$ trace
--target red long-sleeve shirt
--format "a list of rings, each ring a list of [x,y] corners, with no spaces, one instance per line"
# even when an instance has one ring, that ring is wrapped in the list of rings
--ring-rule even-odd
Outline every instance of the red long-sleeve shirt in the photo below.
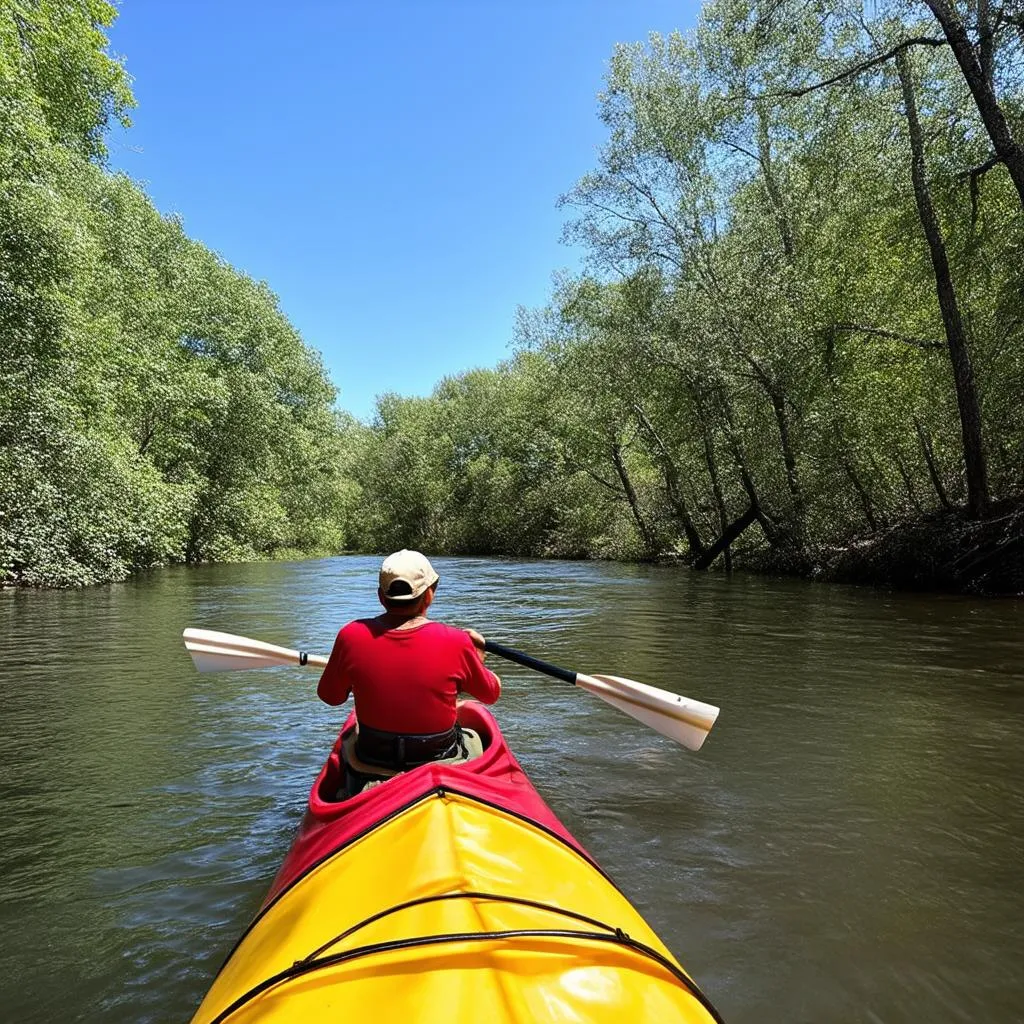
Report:
[[[352,621],[339,632],[318,686],[317,695],[328,704],[338,705],[354,694],[358,720],[370,728],[396,733],[423,734],[446,732],[456,721],[456,701],[460,691],[491,705],[497,700],[501,688],[497,677],[485,667],[467,632],[434,621],[406,630],[389,629],[377,619]]]

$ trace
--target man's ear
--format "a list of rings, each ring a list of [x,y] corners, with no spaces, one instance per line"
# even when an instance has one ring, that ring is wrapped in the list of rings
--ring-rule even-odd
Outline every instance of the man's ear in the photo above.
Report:
[[[379,587],[377,593],[377,594],[380,605],[386,609],[386,605],[383,592]]]

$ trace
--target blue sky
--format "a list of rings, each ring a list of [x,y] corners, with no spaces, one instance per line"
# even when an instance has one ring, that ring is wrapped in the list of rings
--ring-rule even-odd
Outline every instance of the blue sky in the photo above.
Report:
[[[605,132],[596,115],[596,99],[614,43],[692,27],[700,4],[657,0],[477,0],[259,3],[125,0],[110,34],[112,51],[124,56],[138,103],[131,129],[111,134],[111,165],[141,181],[161,212],[181,215],[187,231],[243,271],[268,282],[308,344],[318,349],[339,392],[339,406],[368,419],[378,393],[428,394],[441,377],[508,357],[516,306],[544,304],[554,270],[580,267],[582,254],[559,243],[565,212],[556,209],[556,199],[593,166]]]

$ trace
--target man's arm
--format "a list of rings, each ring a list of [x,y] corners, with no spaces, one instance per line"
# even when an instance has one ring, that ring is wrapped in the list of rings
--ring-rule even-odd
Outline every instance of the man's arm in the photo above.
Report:
[[[467,648],[467,678],[463,684],[462,690],[486,704],[492,704],[499,698],[501,690],[501,681],[497,674],[491,671],[484,665],[486,639],[474,629],[465,630],[471,640],[472,646]]]
[[[344,678],[343,668],[344,660],[343,630],[338,633],[326,666],[320,678],[317,688],[317,696],[328,705],[335,706],[342,704],[347,700],[350,694],[350,689]]]

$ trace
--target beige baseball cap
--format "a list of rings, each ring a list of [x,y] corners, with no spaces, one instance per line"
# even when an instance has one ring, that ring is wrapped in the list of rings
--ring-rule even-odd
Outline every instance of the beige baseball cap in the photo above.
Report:
[[[414,599],[423,594],[427,589],[438,581],[439,577],[429,561],[422,553],[413,550],[403,549],[390,555],[384,560],[379,573],[379,587],[382,594],[386,597],[397,600]]]

